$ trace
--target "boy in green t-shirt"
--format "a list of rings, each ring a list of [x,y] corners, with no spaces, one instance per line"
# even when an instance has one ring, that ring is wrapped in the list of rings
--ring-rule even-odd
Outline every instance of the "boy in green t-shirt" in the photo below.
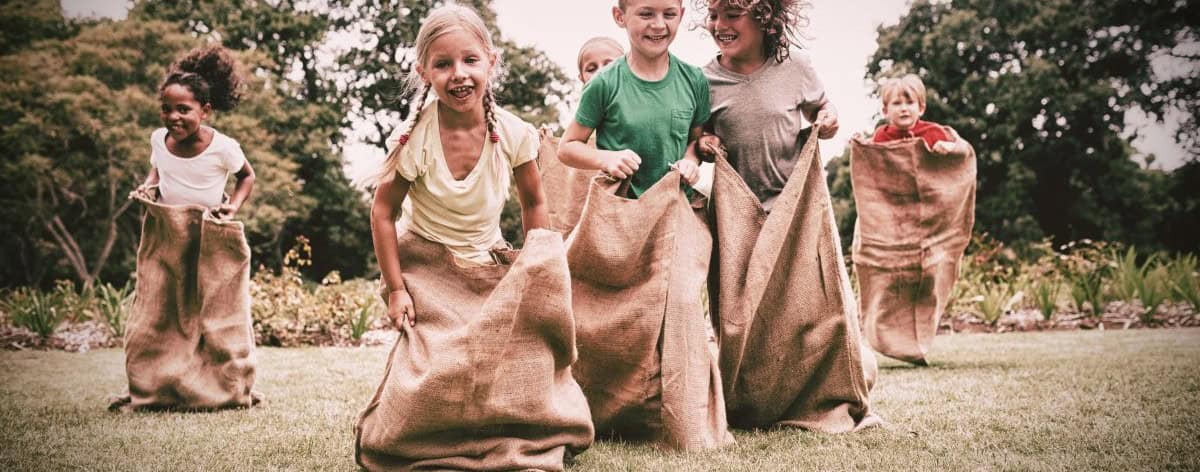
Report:
[[[633,196],[638,196],[653,185],[674,166],[689,185],[694,185],[699,178],[699,160],[694,145],[710,115],[709,85],[701,69],[683,62],[669,53],[668,49],[680,25],[684,11],[681,0],[620,0],[612,12],[614,21],[629,34],[630,52],[592,78],[584,88],[575,120],[564,133],[558,157],[564,164],[581,169],[599,169],[616,178],[630,178]],[[593,131],[597,132],[597,148],[588,147],[587,142]]]

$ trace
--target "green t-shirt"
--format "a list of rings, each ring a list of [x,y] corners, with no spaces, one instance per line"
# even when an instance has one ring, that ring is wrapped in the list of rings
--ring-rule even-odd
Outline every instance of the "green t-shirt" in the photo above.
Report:
[[[597,130],[597,148],[610,151],[629,149],[638,154],[643,162],[632,177],[630,187],[635,198],[659,181],[669,170],[670,165],[683,158],[687,146],[690,129],[708,122],[711,113],[708,81],[700,68],[688,64],[670,54],[668,73],[659,81],[647,81],[637,77],[630,69],[624,56],[592,78],[583,90],[575,119],[580,125]]]

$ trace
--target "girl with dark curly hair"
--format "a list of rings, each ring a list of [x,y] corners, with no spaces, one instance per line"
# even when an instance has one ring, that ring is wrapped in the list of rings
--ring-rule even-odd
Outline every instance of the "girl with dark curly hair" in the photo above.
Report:
[[[212,209],[218,217],[230,219],[251,195],[256,176],[237,141],[204,124],[215,111],[228,111],[233,109],[241,99],[241,80],[237,64],[230,52],[219,46],[208,46],[194,49],[171,65],[163,82],[159,87],[160,115],[164,127],[154,131],[151,136],[151,170],[139,191],[157,185],[161,204],[172,205],[198,204]],[[235,174],[237,181],[234,191],[227,201],[223,201],[224,188],[229,174]]]

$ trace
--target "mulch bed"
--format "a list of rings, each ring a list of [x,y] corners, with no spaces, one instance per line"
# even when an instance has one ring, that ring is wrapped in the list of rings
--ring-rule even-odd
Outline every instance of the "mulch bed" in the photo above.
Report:
[[[1059,312],[1046,321],[1036,309],[1020,309],[1007,312],[994,324],[986,323],[973,313],[961,312],[942,318],[938,334],[959,333],[996,333],[1036,331],[1089,330],[1195,327],[1200,326],[1200,315],[1185,303],[1164,303],[1157,311],[1150,323],[1143,322],[1139,316],[1142,310],[1139,303],[1110,302],[1102,316],[1096,318],[1089,313]],[[104,323],[92,320],[77,322],[69,321],[62,323],[50,337],[44,339],[27,329],[13,326],[5,320],[0,320],[0,350],[61,350],[71,352],[85,352],[91,349],[121,347],[120,337],[114,336]],[[397,331],[377,321],[375,328],[366,332],[358,341],[345,336],[317,333],[302,334],[286,343],[257,339],[260,346],[300,344],[315,346],[368,346],[389,345],[395,342]]]
[[[1056,312],[1050,320],[1043,319],[1041,313],[1035,309],[1021,309],[1008,311],[994,324],[987,323],[973,313],[961,312],[943,318],[939,326],[938,334],[959,333],[997,333],[1039,331],[1089,330],[1193,327],[1200,326],[1200,313],[1195,312],[1189,304],[1181,303],[1165,303],[1159,307],[1152,319],[1147,323],[1140,318],[1142,311],[1141,304],[1122,302],[1110,302],[1101,316],[1095,317],[1089,312]]]

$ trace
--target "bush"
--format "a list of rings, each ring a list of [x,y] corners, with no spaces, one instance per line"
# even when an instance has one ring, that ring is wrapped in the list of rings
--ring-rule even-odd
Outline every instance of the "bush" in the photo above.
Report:
[[[117,288],[107,283],[96,285],[92,293],[92,307],[87,310],[91,312],[92,318],[105,323],[113,336],[119,338],[124,335],[125,323],[128,317],[128,311],[132,305],[135,294],[132,284],[128,281],[123,287]]]
[[[57,290],[45,294],[33,288],[22,288],[8,294],[3,303],[4,309],[9,315],[12,323],[16,326],[25,328],[44,338],[52,334],[57,327],[66,317],[66,310],[63,309],[61,297]]]
[[[1004,313],[1010,310],[1020,297],[1013,294],[1013,289],[1011,285],[999,282],[988,282],[983,285],[981,293],[975,299],[977,308],[976,313],[980,319],[989,325],[995,325]]]
[[[371,281],[360,279],[344,282],[336,271],[327,275],[320,285],[304,281],[300,268],[311,263],[311,249],[304,238],[299,237],[295,246],[286,253],[279,275],[260,268],[255,275],[251,285],[252,311],[256,336],[260,345],[282,346],[317,345],[357,343],[365,332],[374,327],[378,319],[377,285]]]
[[[1144,270],[1137,287],[1138,296],[1143,308],[1140,318],[1145,323],[1151,323],[1158,308],[1167,298],[1169,294],[1169,276],[1166,267],[1160,265],[1151,270]]]
[[[1044,320],[1050,321],[1057,310],[1057,300],[1062,287],[1059,281],[1053,278],[1042,278],[1033,283],[1032,288],[1032,297],[1038,310],[1041,314]]]
[[[1200,311],[1200,280],[1197,276],[1197,257],[1193,254],[1187,254],[1177,258],[1168,265],[1168,274],[1172,292],[1176,300],[1189,303],[1194,311]]]

